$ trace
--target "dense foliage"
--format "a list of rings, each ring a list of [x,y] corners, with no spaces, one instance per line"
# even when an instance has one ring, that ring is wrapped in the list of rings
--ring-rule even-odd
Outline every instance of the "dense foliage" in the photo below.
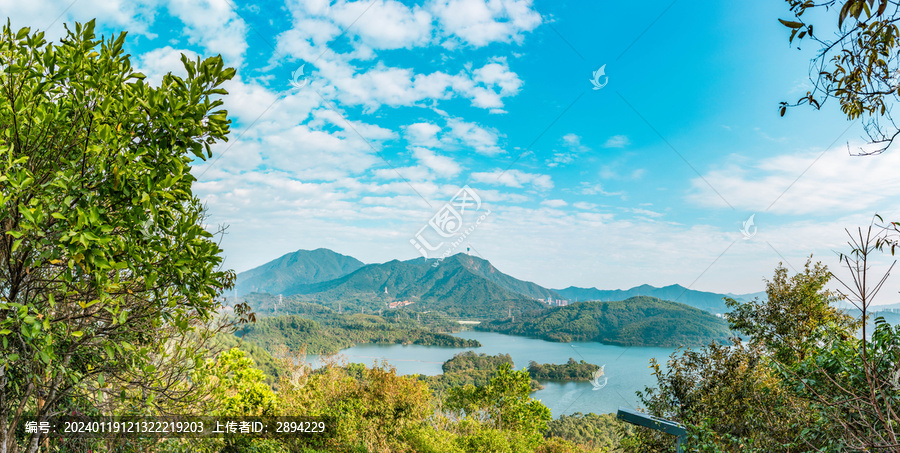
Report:
[[[250,341],[241,341],[241,339],[230,333],[219,333],[211,339],[209,347],[213,356],[220,352],[236,348],[240,349],[245,355],[250,360],[265,374],[267,384],[272,385],[276,384],[285,371],[280,362],[276,359],[267,351],[258,345]]]
[[[124,48],[125,33],[103,40],[95,38],[93,21],[75,25],[58,44],[47,43],[43,34],[25,29],[15,32],[5,25],[0,40],[0,194],[0,452],[9,451],[13,433],[23,414],[46,417],[69,409],[76,401],[116,408],[120,403],[150,410],[170,410],[183,403],[190,386],[185,376],[198,360],[199,349],[183,344],[184,334],[209,320],[218,305],[215,298],[232,280],[234,274],[220,270],[221,250],[205,227],[203,208],[191,188],[195,179],[189,172],[191,161],[211,157],[210,145],[225,140],[230,125],[221,103],[222,87],[236,72],[223,66],[221,57],[193,61],[181,57],[187,77],[164,76],[159,87],[151,87],[132,67]],[[37,451],[40,436],[34,435],[25,451]]]
[[[442,367],[443,373],[435,376],[416,375],[417,379],[425,382],[434,393],[441,395],[449,389],[469,385],[480,386],[487,385],[497,368],[504,365],[513,366],[513,362],[509,354],[488,355],[471,351],[459,353],[443,363]],[[532,392],[543,388],[536,380],[531,379],[530,386]]]
[[[583,360],[577,361],[573,358],[569,358],[568,362],[564,364],[539,364],[533,361],[529,362],[528,371],[532,378],[536,380],[590,380],[594,372],[601,368],[597,365],[588,363]]]
[[[633,430],[630,424],[617,420],[615,414],[574,413],[574,415],[561,415],[558,419],[548,422],[548,437],[559,437],[578,444],[601,449],[615,449],[620,446],[621,439],[632,434]]]
[[[450,373],[471,370],[494,370],[499,366],[505,364],[513,365],[512,357],[508,354],[501,354],[492,356],[482,353],[477,353],[473,351],[467,351],[456,354],[442,365],[442,371],[445,373]]]
[[[779,267],[767,285],[768,300],[742,303],[729,302],[735,309],[729,317],[730,324],[750,336],[747,345],[736,340],[729,346],[712,344],[698,351],[687,350],[673,354],[664,370],[654,361],[653,366],[658,386],[639,394],[649,413],[683,423],[689,428],[688,449],[698,451],[782,452],[807,451],[898,451],[900,388],[894,378],[900,368],[900,328],[892,328],[881,320],[876,321],[876,329],[869,338],[853,335],[858,323],[828,305],[835,295],[826,289],[830,274],[824,266],[807,262],[803,272],[789,278],[786,269]],[[655,431],[639,429],[626,442],[640,451],[670,451],[672,438]],[[862,275],[856,275],[853,281],[864,282],[868,266],[863,264],[856,268]]]
[[[332,354],[356,344],[371,343],[390,343],[464,347],[480,347],[479,342],[417,328],[411,328],[400,323],[391,322],[379,316],[358,314],[351,315],[335,315],[323,318],[317,321],[294,315],[262,318],[238,332],[245,339],[253,342],[270,351],[274,351],[281,347],[285,347],[291,351],[302,351],[312,354],[328,353]]]
[[[633,346],[694,346],[706,344],[712,341],[724,341],[729,338],[730,332],[725,322],[704,311],[681,304],[644,296],[638,296],[623,301],[611,302],[581,302],[568,306],[555,308],[543,313],[522,316],[514,320],[509,319],[478,324],[474,329],[535,337],[551,341],[569,342],[574,341],[595,341],[611,344]]]

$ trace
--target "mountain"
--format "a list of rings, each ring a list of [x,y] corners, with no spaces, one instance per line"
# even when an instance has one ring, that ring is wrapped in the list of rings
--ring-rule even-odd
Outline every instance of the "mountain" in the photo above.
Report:
[[[373,311],[387,308],[388,302],[409,301],[415,304],[416,311],[436,310],[454,317],[483,318],[495,318],[532,311],[545,309],[545,305],[533,299],[550,297],[559,298],[557,293],[530,282],[518,280],[499,271],[486,260],[458,253],[440,262],[418,258],[406,261],[393,260],[386,263],[366,265],[349,274],[329,281],[293,286],[284,295],[293,295],[301,300],[315,301],[336,309],[339,302],[343,308]]]
[[[626,346],[692,347],[705,345],[712,341],[724,342],[732,335],[724,320],[702,310],[683,304],[646,296],[637,296],[619,301],[607,302],[603,301],[581,302],[568,306],[553,308],[542,313],[522,315],[517,321],[507,319],[481,323],[475,329],[541,338],[546,340],[563,342],[580,341],[593,341]]]
[[[237,286],[238,294],[242,295],[254,292],[267,292],[271,294],[288,294],[295,291],[293,288],[299,285],[311,284],[335,279],[353,272],[365,265],[355,258],[337,253],[328,249],[320,248],[315,250],[300,250],[282,256],[261,266],[241,273],[237,275]]]
[[[645,284],[626,290],[600,290],[596,288],[586,288],[570,287],[563,289],[553,290],[567,299],[582,301],[606,301],[621,300],[637,296],[647,296],[681,303],[713,313],[725,313],[729,311],[722,298],[731,297],[737,300],[749,301],[756,297],[765,297],[765,293],[756,293],[739,296],[692,290],[676,284],[659,288]]]

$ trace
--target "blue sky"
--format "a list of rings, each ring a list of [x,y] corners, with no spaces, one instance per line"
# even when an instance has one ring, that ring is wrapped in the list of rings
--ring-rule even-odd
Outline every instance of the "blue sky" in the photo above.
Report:
[[[760,291],[780,260],[798,271],[810,254],[836,268],[835,250],[846,251],[844,229],[868,225],[875,212],[898,221],[900,151],[867,158],[849,157],[847,149],[864,145],[861,127],[844,119],[833,101],[820,110],[794,109],[781,119],[777,102],[796,99],[811,87],[807,73],[813,49],[791,47],[777,18],[788,16],[785,2],[649,1],[638,4],[619,2],[491,0],[233,2],[229,0],[108,2],[97,0],[15,2],[0,0],[14,25],[45,29],[52,40],[62,34],[62,23],[96,18],[102,34],[127,30],[134,66],[157,82],[166,71],[181,74],[179,55],[221,56],[238,71],[224,102],[234,123],[230,142],[215,146],[213,159],[195,165],[196,194],[208,204],[210,223],[230,225],[223,242],[228,266],[241,272],[297,249],[329,248],[371,263],[421,256],[414,244],[421,238],[434,248],[426,256],[465,251],[466,245],[506,273],[550,287],[593,286],[608,289],[677,283],[699,290],[739,293]],[[464,185],[480,202],[458,217],[440,215]],[[879,302],[895,302],[898,284],[891,282]],[[593,90],[592,73],[603,66],[602,89]],[[741,231],[752,214],[753,226]]]

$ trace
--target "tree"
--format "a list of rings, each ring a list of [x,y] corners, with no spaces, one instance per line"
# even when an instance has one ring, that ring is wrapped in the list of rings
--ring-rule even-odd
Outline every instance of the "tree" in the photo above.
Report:
[[[233,282],[234,273],[221,270],[221,250],[204,226],[203,206],[190,190],[195,179],[189,172],[192,160],[211,157],[210,145],[226,139],[230,124],[220,98],[226,92],[220,86],[235,75],[218,57],[193,61],[181,56],[188,77],[164,76],[160,87],[152,87],[132,67],[123,49],[126,33],[105,40],[95,38],[93,21],[75,26],[59,44],[47,43],[42,33],[25,28],[15,33],[5,25],[0,44],[0,228],[0,453],[15,450],[13,434],[25,413],[44,419],[66,410],[65,401],[78,397],[99,404],[121,395],[141,407],[171,408],[187,395],[183,372],[198,363],[202,349],[179,346],[186,333],[209,322],[219,306],[215,298]],[[31,436],[26,451],[36,451],[40,436]]]
[[[752,451],[756,452],[799,451],[796,441],[797,433],[810,424],[811,415],[805,404],[793,395],[789,388],[784,384],[759,346],[743,344],[735,339],[732,345],[712,344],[698,351],[688,350],[673,353],[664,371],[654,358],[650,363],[658,385],[638,393],[648,413],[687,425],[691,438],[686,446],[687,451]],[[670,451],[674,441],[671,435],[644,428],[636,428],[634,438],[630,440],[640,445],[639,451]],[[719,449],[706,450],[711,446],[715,446]]]
[[[859,154],[877,154],[886,150],[900,134],[900,128],[892,117],[891,110],[900,96],[900,30],[896,24],[900,19],[900,2],[893,0],[826,0],[819,2],[808,0],[786,0],[794,17],[778,20],[790,30],[790,43],[811,41],[820,49],[810,65],[810,78],[814,87],[794,103],[780,102],[780,112],[783,117],[787,108],[805,104],[818,109],[830,98],[836,98],[848,120],[862,119],[867,135],[876,147]],[[826,14],[814,14],[823,9]]]
[[[792,365],[805,358],[819,343],[825,326],[832,325],[847,337],[858,324],[852,317],[837,310],[832,304],[839,299],[838,294],[824,289],[832,275],[822,263],[813,264],[808,258],[803,272],[788,278],[787,269],[780,264],[776,269],[774,279],[767,282],[767,297],[761,301],[757,299],[747,303],[740,303],[730,298],[725,299],[726,305],[733,310],[728,315],[728,321],[731,328],[748,335],[753,343],[765,347],[780,363]]]
[[[526,370],[515,371],[507,362],[498,367],[489,384],[484,386],[469,385],[449,389],[444,407],[451,412],[479,419],[485,422],[492,428],[501,432],[508,430],[520,435],[528,446],[533,449],[539,444],[551,418],[550,410],[539,401],[530,398],[531,380]]]
[[[728,299],[727,304],[734,309],[728,316],[731,327],[749,335],[749,345],[737,341],[730,347],[712,345],[699,352],[687,351],[671,359],[665,372],[653,362],[659,386],[640,395],[649,413],[688,424],[688,447],[693,451],[900,451],[900,328],[892,328],[880,318],[870,337],[860,323],[866,319],[867,308],[887,278],[887,273],[880,279],[872,279],[870,255],[897,243],[885,232],[874,234],[871,226],[850,237],[851,254],[840,256],[851,276],[852,283],[844,284],[846,291],[838,293],[825,290],[833,275],[820,263],[807,262],[804,271],[791,277],[781,265],[767,286],[767,300],[739,303]],[[665,448],[660,434],[639,428],[634,439],[642,448],[657,451]],[[860,309],[861,317],[857,320],[829,305],[837,298],[850,301]]]

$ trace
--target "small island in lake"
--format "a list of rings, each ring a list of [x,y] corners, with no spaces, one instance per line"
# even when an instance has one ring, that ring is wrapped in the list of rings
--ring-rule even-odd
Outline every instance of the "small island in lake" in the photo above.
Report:
[[[557,381],[587,381],[592,379],[593,375],[600,367],[594,364],[588,363],[583,360],[577,361],[573,358],[569,358],[568,362],[564,364],[539,364],[533,361],[529,362],[528,371],[532,379],[540,381],[552,380]]]

